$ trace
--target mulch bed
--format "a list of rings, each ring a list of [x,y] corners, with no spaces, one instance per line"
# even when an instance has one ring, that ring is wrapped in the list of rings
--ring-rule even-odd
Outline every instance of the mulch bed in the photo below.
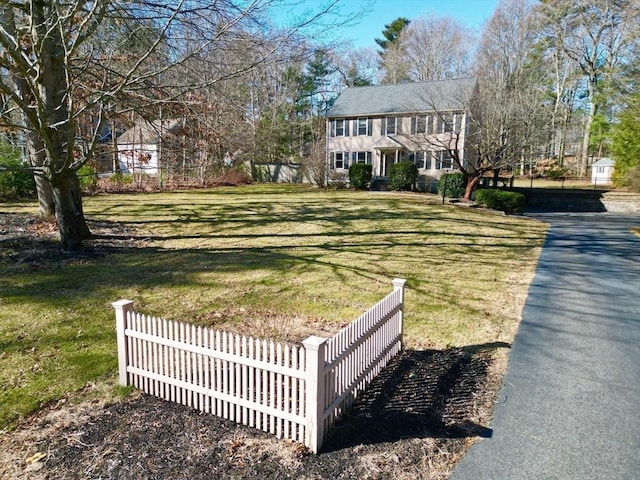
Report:
[[[16,431],[0,439],[0,447],[5,453],[0,459],[0,468],[6,468],[7,478],[24,479],[203,479],[442,479],[447,478],[455,464],[475,438],[491,434],[485,426],[498,382],[491,374],[492,353],[451,349],[443,351],[405,351],[381,374],[332,431],[319,455],[312,455],[301,446],[196,410],[146,395],[135,394],[117,403],[103,406],[88,404],[73,407],[62,404],[39,413]]]
[[[300,445],[176,404],[145,395],[135,393],[120,401],[108,404],[87,400],[78,403],[64,400],[37,413],[10,432],[0,432],[0,479],[132,479],[336,479],[445,479],[470,445],[479,437],[491,436],[488,424],[500,382],[500,369],[494,364],[502,359],[504,344],[479,348],[418,351],[405,349],[372,384],[330,433],[320,454],[313,455]],[[0,219],[0,255],[41,268],[44,260],[51,261],[51,255],[58,247],[50,226],[26,217],[4,215]],[[85,255],[108,256],[115,242],[127,241],[127,232],[118,230],[118,225],[92,225],[92,230],[100,233],[99,238],[88,243]],[[61,261],[71,260],[53,255]]]

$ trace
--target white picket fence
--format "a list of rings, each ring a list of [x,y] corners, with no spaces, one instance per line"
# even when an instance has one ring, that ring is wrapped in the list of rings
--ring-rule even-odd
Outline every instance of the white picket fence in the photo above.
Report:
[[[145,392],[167,400],[183,404],[288,439],[302,443],[315,453],[319,451],[326,434],[340,414],[347,409],[372,380],[402,348],[404,296],[405,279],[394,279],[394,291],[330,339],[312,336],[305,340],[301,346],[291,346],[143,315],[132,311],[132,300],[115,301],[119,375],[120,385],[132,385]]]

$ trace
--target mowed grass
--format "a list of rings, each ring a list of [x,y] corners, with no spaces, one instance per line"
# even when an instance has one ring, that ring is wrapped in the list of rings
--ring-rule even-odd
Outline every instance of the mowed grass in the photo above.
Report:
[[[85,199],[85,214],[91,221],[116,223],[127,244],[105,256],[63,258],[43,265],[27,261],[16,262],[10,251],[0,255],[0,428],[11,427],[19,419],[48,403],[95,383],[113,383],[116,368],[115,319],[110,303],[123,298],[134,300],[136,311],[171,319],[193,322],[288,341],[298,341],[310,333],[332,332],[351,321],[392,290],[392,278],[406,278],[405,343],[415,349],[484,345],[512,341],[547,226],[525,218],[500,216],[486,211],[440,204],[437,197],[424,195],[320,190],[288,185],[256,185],[169,193],[96,196]],[[37,213],[35,203],[0,206],[0,213]]]

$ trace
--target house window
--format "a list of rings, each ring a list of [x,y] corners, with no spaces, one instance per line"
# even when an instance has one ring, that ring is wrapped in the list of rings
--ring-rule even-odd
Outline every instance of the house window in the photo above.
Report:
[[[438,151],[434,152],[435,162],[435,166],[437,170],[444,169],[453,169],[453,161],[450,152],[446,150],[441,150],[443,151]]]
[[[382,119],[382,135],[394,135],[398,133],[398,121],[397,117],[387,117]]]
[[[412,118],[412,124],[411,133],[415,135],[416,134],[423,134],[427,133],[429,116],[425,115],[419,115]]]
[[[356,125],[355,126],[356,135],[361,136],[372,136],[372,120],[368,118],[360,118],[355,121]]]
[[[597,169],[597,173],[604,173],[604,166],[598,166]]]
[[[345,136],[349,136],[349,122],[343,119],[336,119],[331,122],[331,136],[338,137]]]
[[[348,169],[348,152],[332,152],[331,157],[330,168],[335,170],[342,169]]]
[[[410,154],[409,159],[411,161],[415,164],[418,169],[425,169],[430,170],[432,165],[432,160],[431,156],[428,152],[422,151],[418,151]]]
[[[362,163],[366,164],[371,165],[372,161],[371,151],[363,151],[361,152],[352,152],[352,159],[353,163]]]
[[[458,116],[453,114],[444,114],[439,117],[438,122],[438,126],[437,133],[453,132],[458,130]]]

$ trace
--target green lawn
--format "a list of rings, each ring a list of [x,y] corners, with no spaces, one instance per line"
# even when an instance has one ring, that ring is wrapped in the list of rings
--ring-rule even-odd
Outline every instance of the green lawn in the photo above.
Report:
[[[127,243],[109,254],[62,258],[42,264],[24,259],[17,263],[11,245],[0,251],[0,430],[43,405],[95,383],[113,383],[116,368],[115,323],[111,302],[125,297],[134,301],[136,311],[295,342],[309,334],[335,331],[392,290],[393,277],[407,278],[405,340],[410,348],[439,348],[512,341],[546,227],[523,217],[507,217],[480,210],[441,205],[437,196],[320,190],[288,185],[257,185],[170,193],[96,196],[84,199],[87,219],[102,225],[117,221],[119,236]],[[37,213],[36,203],[0,205],[0,213]]]

